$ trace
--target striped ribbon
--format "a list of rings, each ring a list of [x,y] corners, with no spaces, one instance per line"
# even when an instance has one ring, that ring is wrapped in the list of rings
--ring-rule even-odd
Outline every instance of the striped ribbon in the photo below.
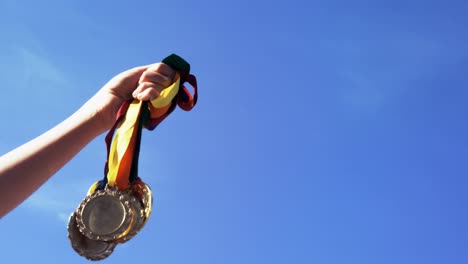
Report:
[[[138,174],[138,161],[141,141],[142,129],[154,130],[177,106],[186,111],[190,111],[195,105],[198,99],[197,83],[195,75],[190,74],[190,65],[179,56],[173,54],[161,61],[176,70],[176,74],[171,85],[163,90],[157,98],[151,101],[130,100],[123,103],[118,111],[115,123],[106,136],[107,154],[108,159],[105,165],[104,173],[105,175],[104,179],[94,184],[87,193],[92,193],[97,189],[102,189],[107,185],[123,190],[127,189],[130,184],[139,179]],[[193,87],[193,96],[189,91],[184,84],[187,82]]]

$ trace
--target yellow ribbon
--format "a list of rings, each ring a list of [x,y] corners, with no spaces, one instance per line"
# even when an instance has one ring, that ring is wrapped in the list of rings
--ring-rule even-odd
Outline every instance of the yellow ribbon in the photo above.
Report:
[[[135,99],[129,106],[124,118],[117,127],[111,144],[108,160],[108,173],[107,175],[108,185],[112,187],[116,186],[122,190],[127,188],[129,183],[130,172],[132,165],[133,157],[135,149],[136,138],[140,120],[140,111],[142,106],[142,102]],[[156,110],[168,107],[168,106],[177,94],[180,86],[180,77],[177,73],[174,78],[175,80],[171,85],[163,90],[158,97],[150,102],[153,107]]]

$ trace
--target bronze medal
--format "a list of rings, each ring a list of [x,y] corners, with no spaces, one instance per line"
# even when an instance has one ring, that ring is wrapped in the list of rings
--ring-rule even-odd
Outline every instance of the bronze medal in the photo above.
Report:
[[[90,239],[82,234],[79,229],[77,225],[76,217],[76,213],[74,213],[70,216],[67,228],[68,234],[68,238],[70,242],[72,247],[79,255],[84,257],[90,260],[101,260],[106,258],[111,255],[116,245],[115,243],[95,240]]]
[[[134,213],[130,204],[136,202],[136,199],[127,193],[114,189],[106,188],[103,190],[99,190],[85,198],[78,208],[76,218],[80,232],[87,237],[94,240],[109,241],[115,240],[125,235],[129,232],[133,218]]]

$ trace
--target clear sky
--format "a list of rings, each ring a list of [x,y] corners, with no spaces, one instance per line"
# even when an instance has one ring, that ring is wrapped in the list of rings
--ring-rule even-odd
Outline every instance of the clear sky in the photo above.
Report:
[[[171,53],[177,53],[188,60],[199,80],[200,102],[192,112],[175,111],[156,131],[144,133],[140,164],[141,176],[154,190],[155,209],[148,223],[137,237],[117,249],[104,263],[225,264],[267,263],[362,264],[468,263],[468,124],[468,1],[357,1],[319,0],[262,1],[250,0],[222,1],[208,0],[190,1],[0,0],[0,119],[2,123],[0,150],[3,154],[40,134],[70,115],[114,75],[131,67],[159,61]],[[0,221],[2,236],[0,241],[1,263],[88,263],[70,248],[66,233],[67,218],[80,202],[91,184],[101,178],[105,157],[105,146],[102,135],[88,145],[81,153],[24,203]]]

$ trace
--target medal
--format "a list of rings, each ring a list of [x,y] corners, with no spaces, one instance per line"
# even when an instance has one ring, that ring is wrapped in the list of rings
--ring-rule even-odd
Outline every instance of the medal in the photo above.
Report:
[[[153,199],[152,192],[149,186],[141,181],[140,181],[135,184],[134,190],[140,198],[142,202],[144,209],[143,214],[144,212],[145,222],[149,219],[152,211],[152,207]]]
[[[114,189],[106,188],[103,190],[98,190],[91,195],[85,198],[78,208],[76,218],[80,232],[90,239],[105,241],[111,241],[121,237],[128,233],[135,212],[132,209],[131,203],[137,203],[136,198],[131,196],[125,192],[121,192]]]
[[[176,74],[171,85],[163,90],[156,99],[146,102],[136,100],[124,102],[118,112],[115,124],[106,136],[107,153],[108,161],[106,162],[104,179],[92,185],[87,195],[69,219],[68,228],[68,237],[73,249],[80,255],[90,260],[101,260],[111,255],[116,245],[126,243],[139,233],[147,222],[152,212],[153,200],[151,188],[138,177],[138,160],[143,127],[152,130],[160,123],[178,106],[186,111],[190,111],[197,102],[197,86],[195,76],[189,74],[190,65],[181,58],[173,54],[162,61],[176,70]],[[193,97],[183,84],[185,82],[191,83],[194,91]]]
[[[132,184],[131,189],[131,195],[137,198],[138,202],[130,204],[134,213],[133,216],[134,216],[131,228],[127,234],[119,239],[116,240],[117,243],[124,243],[134,237],[144,226],[148,220],[150,215],[152,211],[152,194],[149,186],[142,182],[141,180],[136,183]]]
[[[76,217],[76,213],[74,213],[70,216],[67,228],[68,234],[68,238],[70,242],[72,247],[79,255],[84,257],[90,260],[101,260],[106,258],[111,255],[116,245],[115,243],[96,240],[90,239],[82,234],[79,229],[77,225]]]

